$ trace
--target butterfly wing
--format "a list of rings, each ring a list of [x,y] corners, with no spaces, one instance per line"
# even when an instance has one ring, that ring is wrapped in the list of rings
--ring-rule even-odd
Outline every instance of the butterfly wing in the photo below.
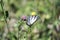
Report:
[[[28,18],[27,23],[28,25],[32,25],[38,18],[38,16],[31,16],[29,17]]]

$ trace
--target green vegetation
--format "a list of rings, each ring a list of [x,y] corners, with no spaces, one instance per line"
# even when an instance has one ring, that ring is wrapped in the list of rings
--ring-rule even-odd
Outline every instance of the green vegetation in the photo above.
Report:
[[[0,40],[60,40],[60,0],[0,0]],[[35,12],[37,17],[38,15],[38,19],[31,25],[27,25],[27,21],[29,18],[27,17],[32,16],[32,12],[35,17],[35,13],[34,15]]]

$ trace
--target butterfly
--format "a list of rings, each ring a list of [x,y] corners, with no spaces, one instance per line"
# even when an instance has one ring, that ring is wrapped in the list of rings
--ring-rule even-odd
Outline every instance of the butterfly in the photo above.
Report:
[[[33,24],[35,23],[33,22],[36,22],[38,18],[38,16],[29,16],[27,19],[27,25],[30,26]]]

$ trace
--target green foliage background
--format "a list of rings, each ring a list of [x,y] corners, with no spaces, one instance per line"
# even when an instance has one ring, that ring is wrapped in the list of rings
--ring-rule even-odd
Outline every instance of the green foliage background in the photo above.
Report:
[[[59,40],[60,36],[60,33],[56,32],[55,28],[54,30],[55,26],[57,27],[57,24],[59,26],[60,25],[60,21],[59,17],[60,13],[59,10],[60,12],[59,8],[60,10],[60,0],[1,0],[3,1],[0,0],[0,33],[1,37],[0,35],[0,40],[56,40],[58,39]],[[22,15],[26,15],[27,16],[31,15],[32,11],[33,13],[35,10],[36,13],[40,18],[33,24],[31,28],[27,25],[26,26],[26,22],[22,20],[20,20],[20,18]],[[13,31],[11,31],[9,30],[11,26],[9,25],[12,25],[14,23],[9,24],[11,21],[9,20],[13,19],[17,21],[15,23],[14,21],[15,24],[13,26]],[[47,16],[49,17],[50,15],[50,18],[44,18],[43,16],[45,15],[49,15]],[[48,26],[46,25],[51,24],[52,26],[52,28],[48,28]],[[7,15],[6,11],[8,11],[8,15],[9,14],[7,19],[6,17],[6,13]],[[38,11],[43,11],[43,14],[41,15],[42,14]],[[8,33],[7,31],[5,32],[6,29],[5,29],[7,26]],[[40,22],[43,20],[44,20],[44,22]],[[6,36],[3,35],[6,34]],[[3,7],[3,9],[1,8]],[[46,16],[44,16],[46,17],[48,17]],[[52,37],[51,35],[52,33]],[[3,6],[2,5],[3,3]],[[34,32],[35,31],[37,32]],[[55,38],[56,36],[56,39]]]

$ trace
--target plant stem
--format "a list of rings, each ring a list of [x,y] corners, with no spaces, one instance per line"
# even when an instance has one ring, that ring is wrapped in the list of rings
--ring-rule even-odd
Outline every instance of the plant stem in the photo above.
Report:
[[[1,4],[2,10],[4,14],[4,21],[6,26],[9,32],[9,30],[7,20],[5,11],[3,7],[4,5],[3,0],[1,0]],[[2,35],[3,40],[5,40],[4,34],[3,37]]]

